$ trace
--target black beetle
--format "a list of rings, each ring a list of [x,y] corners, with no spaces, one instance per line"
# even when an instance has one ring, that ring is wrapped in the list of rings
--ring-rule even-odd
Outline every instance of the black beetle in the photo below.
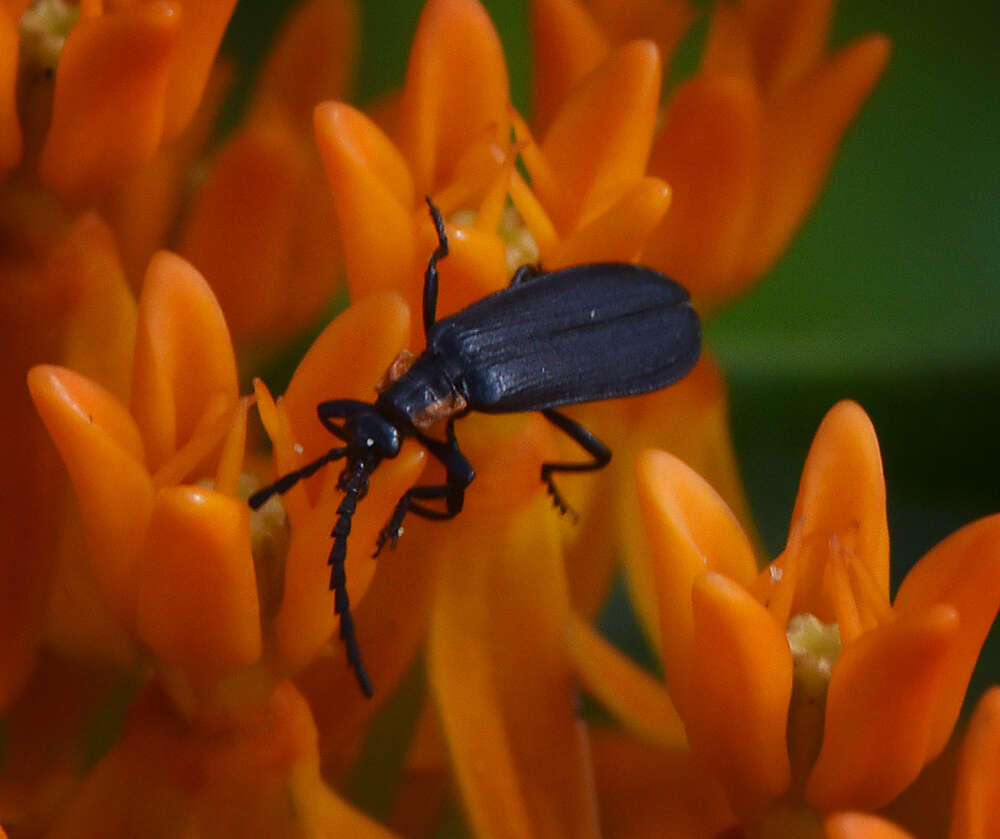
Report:
[[[330,555],[332,589],[348,660],[365,695],[372,696],[371,684],[362,662],[349,606],[344,566],[348,536],[357,502],[366,493],[369,477],[383,459],[397,456],[404,438],[414,436],[446,469],[446,484],[412,487],[400,499],[377,541],[376,556],[388,541],[394,548],[407,512],[438,520],[452,518],[462,510],[465,490],[476,474],[458,447],[453,423],[470,412],[507,413],[537,410],[580,445],[593,459],[582,463],[543,463],[540,476],[562,513],[569,509],[551,478],[554,472],[579,472],[600,469],[610,461],[611,451],[584,427],[553,409],[564,405],[640,394],[663,388],[687,374],[700,353],[700,325],[684,288],[651,268],[623,263],[586,264],[546,273],[527,265],[517,270],[509,286],[437,322],[438,260],[448,255],[448,243],[440,212],[427,198],[439,241],[425,272],[422,309],[427,348],[419,357],[405,350],[394,361],[377,387],[379,395],[374,403],[344,399],[322,402],[317,409],[320,423],[346,443],[251,495],[249,505],[256,510],[276,493],[282,493],[329,462],[347,458],[339,483],[345,494],[339,506]],[[427,435],[429,427],[446,419],[444,440]],[[445,509],[433,509],[420,502],[443,498]]]

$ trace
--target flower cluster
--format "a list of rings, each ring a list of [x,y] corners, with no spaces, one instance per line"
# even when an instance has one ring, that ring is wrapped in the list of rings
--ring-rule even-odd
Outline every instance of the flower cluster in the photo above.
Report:
[[[360,694],[340,639],[328,558],[344,487],[337,467],[320,470],[253,511],[247,496],[331,449],[315,405],[331,398],[365,400],[402,349],[420,350],[423,271],[437,241],[424,196],[442,210],[451,251],[441,262],[440,317],[505,286],[521,264],[554,268],[596,261],[642,262],[678,279],[705,316],[757,281],[779,256],[818,195],[840,139],[886,65],[888,41],[874,34],[832,53],[827,47],[833,4],[782,0],[716,3],[697,72],[666,93],[663,69],[698,13],[686,0],[533,0],[534,113],[512,106],[504,49],[478,0],[428,0],[420,17],[402,89],[367,110],[345,102],[358,43],[359,11],[350,0],[307,0],[293,10],[263,67],[242,124],[214,149],[207,145],[233,71],[216,53],[235,0],[120,3],[15,0],[0,6],[0,334],[8,429],[0,444],[8,491],[0,632],[0,700],[7,720],[0,774],[0,822],[11,837],[429,835],[457,802],[472,836],[904,836],[929,773],[952,757],[951,836],[991,835],[1000,724],[997,688],[983,696],[960,744],[953,734],[976,657],[1000,605],[1000,517],[973,522],[930,551],[891,599],[885,490],[875,432],[860,406],[841,402],[824,419],[806,463],[785,550],[760,571],[729,432],[724,379],[709,351],[682,383],[660,393],[572,409],[616,454],[603,479],[566,483],[581,525],[564,526],[538,478],[541,463],[580,458],[540,415],[477,416],[460,425],[462,449],[478,473],[461,514],[445,527],[410,517],[397,550],[370,557],[380,530],[407,488],[441,481],[425,451],[411,439],[376,471],[351,522],[345,586],[376,698]],[[665,673],[655,678],[611,647],[591,625],[620,561],[636,614]],[[334,309],[342,274],[351,303],[319,331],[278,397],[255,375],[271,354]],[[383,806],[364,806],[355,780],[375,765]],[[605,707],[615,726],[581,711],[581,688]],[[399,742],[371,758],[386,730]]]

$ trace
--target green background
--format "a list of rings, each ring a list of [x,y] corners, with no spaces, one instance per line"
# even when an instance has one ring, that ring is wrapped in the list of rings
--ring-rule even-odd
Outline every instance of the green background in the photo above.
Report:
[[[1000,52],[997,47],[998,13],[990,3],[907,4],[885,0],[844,0],[837,9],[834,45],[870,31],[886,32],[894,43],[889,68],[843,145],[823,197],[778,266],[753,291],[711,322],[707,340],[721,359],[730,386],[733,428],[747,489],[767,548],[775,554],[783,545],[800,470],[813,434],[825,411],[840,398],[853,397],[869,411],[878,432],[885,463],[895,581],[934,543],[970,520],[1000,510],[1000,448],[996,419],[1000,398],[1000,209]],[[363,102],[400,84],[421,2],[362,0],[363,38],[356,101]],[[289,4],[241,0],[226,43],[251,69],[275,31]],[[526,106],[529,73],[526,2],[485,2],[505,42],[516,104]],[[980,663],[977,688],[1000,679],[1000,644],[995,635]],[[698,44],[692,39],[677,61],[690,65]]]

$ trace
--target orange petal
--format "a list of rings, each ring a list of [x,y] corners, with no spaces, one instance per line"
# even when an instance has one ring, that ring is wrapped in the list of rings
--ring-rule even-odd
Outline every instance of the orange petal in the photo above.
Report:
[[[330,588],[330,567],[328,563],[332,542],[331,529],[338,520],[337,509],[343,494],[335,490],[335,477],[338,466],[334,463],[327,478],[327,488],[307,517],[294,521],[285,567],[283,597],[275,623],[275,641],[276,653],[285,672],[298,673],[337,630],[339,622],[334,610],[334,596]],[[362,602],[377,567],[373,554],[378,534],[388,521],[397,502],[404,492],[416,483],[424,466],[424,452],[415,442],[409,442],[397,457],[382,464],[372,477],[368,492],[352,519],[345,570],[350,601],[354,605]],[[337,661],[331,666],[346,667],[346,661]],[[342,646],[333,655],[339,659],[343,653]]]
[[[238,397],[235,359],[226,323],[215,297],[199,272],[183,259],[163,250],[154,256],[149,266],[139,304],[139,318],[132,386],[132,411],[142,432],[150,467],[154,472],[181,446],[188,441],[211,402],[222,394],[234,407]]]
[[[278,118],[267,121],[258,120],[229,140],[218,155],[210,175],[197,196],[181,237],[180,252],[209,278],[237,343],[246,346],[273,345],[304,326],[332,296],[337,269],[337,248],[332,205],[329,194],[321,194],[326,212],[322,218],[309,218],[306,213],[317,176],[310,153]],[[304,246],[311,241],[316,253],[306,256]],[[302,236],[303,229],[312,223],[320,228]],[[294,299],[295,318],[288,317]]]
[[[656,43],[666,65],[669,61],[674,49],[697,14],[696,8],[686,0],[589,0],[588,7],[605,32],[616,43],[639,38],[648,38]]]
[[[684,284],[696,298],[712,300],[736,293],[733,283],[755,205],[761,150],[761,104],[753,86],[735,76],[697,76],[678,87],[667,112],[666,123],[658,136],[648,168],[671,185],[675,199],[657,231],[650,237],[643,252],[643,260]]]
[[[650,234],[664,217],[671,202],[671,188],[659,178],[645,177],[623,191],[622,195],[606,210],[582,225],[560,241],[556,249],[551,254],[541,253],[542,262],[549,271],[570,265],[603,261],[634,261],[647,241]]]
[[[566,631],[569,618],[568,595],[554,517],[548,497],[536,490],[529,503],[498,521],[495,506],[468,509],[450,531],[467,548],[444,555],[428,644],[429,675],[470,823],[476,835],[537,836],[584,836],[597,834],[596,813],[587,768],[582,722],[576,717]]]
[[[406,521],[405,531],[396,550],[385,550],[377,560],[375,574],[364,596],[353,610],[359,643],[374,689],[374,697],[368,700],[359,689],[354,674],[346,667],[342,649],[332,649],[331,654],[317,656],[296,679],[314,711],[320,736],[320,750],[324,760],[324,770],[328,777],[340,779],[353,767],[370,723],[412,665],[419,648],[426,640],[440,562],[453,547],[448,523],[429,522],[418,518]]]
[[[125,839],[136,836],[160,839],[177,836],[179,827],[190,836],[239,836],[248,839],[282,836],[342,835],[386,839],[388,834],[345,804],[332,802],[318,779],[315,731],[306,702],[287,681],[257,704],[207,725],[182,719],[156,690],[148,690],[132,703],[122,739],[92,769],[67,802],[49,834],[57,839]]]
[[[723,573],[742,585],[749,585],[757,571],[751,547],[732,513],[711,486],[673,455],[659,450],[645,450],[637,459],[636,468],[639,502],[648,536],[657,589],[664,667],[671,695],[684,717],[691,697],[689,683],[693,661],[694,616],[692,611],[691,594],[695,580],[707,569]]]
[[[709,763],[728,791],[734,810],[744,816],[758,814],[787,789],[791,777],[786,732],[793,679],[792,659],[784,632],[767,610],[743,588],[720,574],[708,572],[696,579],[691,593],[693,617],[692,659],[689,703],[684,717],[693,752]]]
[[[754,55],[756,75],[761,86],[768,95],[779,93],[788,87],[819,63],[826,46],[835,3],[831,0],[765,0],[743,4],[747,29]]]
[[[661,67],[658,51],[651,41],[634,41],[618,49],[578,88],[556,116],[542,143],[542,151],[552,169],[558,194],[538,194],[558,229],[565,234],[584,220],[604,210],[619,197],[623,185],[630,185],[643,176],[651,145],[659,98]]]
[[[607,39],[587,10],[576,0],[534,0],[531,5],[532,74],[532,112],[534,128],[541,134],[547,129],[557,110],[586,75],[603,61],[610,49]]]
[[[740,271],[748,279],[758,277],[768,269],[780,254],[814,202],[827,176],[840,140],[884,69],[889,53],[889,42],[885,37],[875,35],[852,43],[836,54],[812,76],[805,80],[769,108],[765,127],[763,164],[754,222]]]
[[[367,297],[352,305],[333,320],[314,342],[299,364],[282,399],[282,404],[289,418],[295,440],[303,447],[303,461],[314,458],[338,443],[318,420],[316,409],[320,402],[337,399],[352,399],[371,401],[375,396],[375,386],[398,353],[410,344],[410,311],[397,294],[384,293]]]
[[[163,133],[166,140],[174,138],[187,126],[199,105],[220,43],[235,4],[236,0],[199,0],[198,3],[184,3],[179,35],[171,60],[165,103]]]
[[[1000,688],[993,687],[978,702],[969,724],[962,747],[952,814],[951,839],[989,839],[1000,834],[1000,812],[996,806],[1000,796]]]
[[[820,811],[851,808],[874,809],[889,802],[914,780],[926,762],[927,749],[944,675],[958,639],[959,620],[956,610],[949,606],[937,606],[877,628],[844,647],[834,667],[827,696],[823,744],[806,786],[805,799]]]
[[[213,135],[219,108],[232,80],[234,68],[230,63],[220,60],[214,67],[199,109],[182,134],[173,141],[161,147],[153,158],[122,181],[102,202],[101,211],[114,229],[127,275],[137,288],[152,255],[169,239],[174,238],[182,208],[190,198],[191,186],[190,174],[197,169],[200,173],[206,146]]]
[[[826,839],[915,839],[910,833],[882,818],[871,814],[856,812],[846,812],[831,816],[824,821],[824,831]]]
[[[430,194],[450,180],[453,166],[470,146],[490,137],[504,144],[509,98],[506,65],[499,37],[484,8],[475,0],[429,0],[423,8],[412,45],[401,102],[399,144],[409,162],[418,195]]]
[[[0,5],[0,179],[20,161],[22,147],[22,138],[17,110],[16,91],[19,39],[17,18],[12,15],[5,6]]]
[[[414,298],[422,284],[421,274],[414,270],[417,250],[417,235],[412,213],[415,202],[415,188],[405,160],[386,135],[364,114],[345,104],[328,102],[317,106],[314,117],[316,137],[330,186],[338,219],[351,297],[355,300],[380,290],[399,289],[408,300]]]
[[[571,648],[577,673],[583,686],[601,702],[626,727],[641,737],[666,748],[683,748],[686,744],[684,725],[674,707],[664,685],[619,652],[588,624],[575,616],[572,621]]]
[[[1000,515],[994,515],[965,526],[938,544],[909,571],[897,594],[893,607],[901,615],[918,613],[936,603],[946,603],[958,610],[960,625],[955,648],[946,666],[928,750],[928,759],[937,755],[950,738],[980,651],[1000,608]]]
[[[608,839],[661,839],[665,837],[684,837],[688,839],[714,839],[728,835],[725,829],[733,826],[736,820],[730,809],[723,790],[707,768],[695,760],[688,750],[667,750],[628,738],[620,733],[594,729],[590,735],[602,825],[602,835]]]
[[[805,463],[792,516],[792,528],[801,527],[802,551],[807,563],[799,566],[798,588],[791,614],[810,613],[827,622],[835,620],[830,605],[821,594],[825,561],[834,538],[844,552],[865,563],[884,597],[888,597],[889,567],[889,543],[884,476],[877,437],[870,420],[862,408],[854,402],[841,401],[828,412],[817,431]]]
[[[67,322],[63,358],[65,366],[99,382],[124,401],[128,400],[137,317],[136,304],[119,259],[114,236],[102,218],[95,213],[87,213],[74,222],[66,236],[53,251],[46,265],[47,279],[73,296],[73,316]]]
[[[44,183],[65,199],[86,200],[109,183],[150,159],[160,144],[163,128],[164,104],[174,44],[179,34],[180,8],[167,2],[154,2],[96,18],[82,18],[66,38],[59,62],[50,128],[40,162],[40,174]]]
[[[139,634],[159,657],[201,681],[213,681],[259,659],[262,643],[256,582],[250,542],[249,509],[243,501],[211,490],[185,486],[173,486],[157,494],[140,569],[136,621]]]
[[[153,489],[150,477],[142,463],[142,445],[139,431],[128,412],[112,395],[96,384],[66,369],[46,365],[33,368],[29,373],[28,384],[38,410],[63,458],[75,488],[95,577],[110,610],[129,626],[134,618],[137,561],[153,506]]]
[[[259,99],[279,102],[292,118],[296,130],[308,135],[316,104],[327,99],[343,99],[348,96],[357,53],[360,22],[357,5],[353,0],[310,0],[293,9],[260,72],[256,95]]]

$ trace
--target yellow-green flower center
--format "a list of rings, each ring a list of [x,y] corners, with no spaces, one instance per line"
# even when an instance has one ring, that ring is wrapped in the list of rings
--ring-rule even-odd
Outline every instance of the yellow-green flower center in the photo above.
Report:
[[[810,613],[793,616],[788,622],[786,634],[793,659],[794,677],[787,732],[789,755],[793,777],[788,799],[794,800],[800,796],[822,744],[827,690],[834,665],[842,646],[838,624],[825,624]]]
[[[520,267],[526,265],[536,265],[539,260],[539,250],[534,238],[524,223],[520,214],[513,205],[508,204],[502,212],[497,232],[505,244],[505,259],[508,272],[511,276]],[[452,214],[449,220],[460,226],[473,226],[478,218],[474,209],[461,209]]]
[[[20,52],[22,64],[51,73],[57,65],[65,39],[76,23],[79,16],[79,5],[60,0],[36,0],[23,13],[19,22]]]

